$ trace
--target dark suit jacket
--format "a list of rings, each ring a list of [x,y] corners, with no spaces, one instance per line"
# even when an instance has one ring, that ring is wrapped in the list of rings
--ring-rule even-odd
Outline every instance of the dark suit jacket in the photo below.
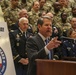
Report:
[[[26,43],[26,47],[27,53],[29,60],[28,73],[28,75],[36,75],[36,63],[35,59],[47,59],[48,57],[46,54],[45,49],[44,51],[44,46],[45,46],[44,42],[41,37],[37,34],[37,35],[28,39]]]

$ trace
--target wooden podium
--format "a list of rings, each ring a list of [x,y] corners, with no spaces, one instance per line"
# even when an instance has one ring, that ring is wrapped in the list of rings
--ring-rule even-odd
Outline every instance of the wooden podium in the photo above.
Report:
[[[41,59],[43,60],[40,59],[38,59],[36,60],[37,64],[37,75],[76,75],[76,62],[74,61],[70,61],[56,60],[47,60]]]

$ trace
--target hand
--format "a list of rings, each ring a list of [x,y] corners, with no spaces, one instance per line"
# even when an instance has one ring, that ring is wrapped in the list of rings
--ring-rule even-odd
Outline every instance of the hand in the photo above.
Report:
[[[24,65],[27,65],[29,63],[28,58],[25,59],[23,58],[20,59],[22,60],[18,61]]]
[[[52,39],[46,46],[48,50],[50,50],[54,48],[57,48],[61,43],[62,42],[57,40],[58,38],[59,37],[56,37],[52,38]]]

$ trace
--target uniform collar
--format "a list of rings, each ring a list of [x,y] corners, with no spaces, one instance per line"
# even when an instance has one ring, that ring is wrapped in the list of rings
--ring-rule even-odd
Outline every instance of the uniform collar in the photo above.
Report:
[[[19,26],[19,30],[20,30],[22,34],[24,33]],[[26,34],[26,31],[25,32]]]

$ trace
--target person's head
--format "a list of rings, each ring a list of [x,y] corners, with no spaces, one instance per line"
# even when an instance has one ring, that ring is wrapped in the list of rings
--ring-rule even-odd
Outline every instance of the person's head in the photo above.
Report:
[[[14,7],[18,6],[19,0],[10,0],[12,7]]]
[[[76,40],[76,31],[72,31],[71,35],[70,36],[71,38],[75,38]]]
[[[46,2],[46,0],[39,0],[40,7],[43,7]]]
[[[23,17],[19,19],[19,27],[24,33],[28,28],[28,19],[24,17]]]
[[[76,6],[75,6],[73,7],[72,8],[72,13],[76,18]]]
[[[67,0],[59,0],[57,1],[61,4],[62,8],[64,6],[66,6]]]
[[[58,2],[54,2],[53,6],[54,8],[54,10],[59,11],[61,7],[60,3]]]
[[[76,39],[76,31],[72,30],[74,29],[69,29],[71,30],[68,30],[67,34],[67,38],[68,37],[75,39],[74,38]]]
[[[28,13],[26,9],[21,9],[19,13],[19,18],[24,17],[28,18]]]
[[[28,1],[26,0],[21,0],[22,3],[26,3]]]
[[[76,29],[76,18],[72,18],[70,22],[71,25],[73,29]]]
[[[61,15],[61,19],[66,20],[68,15],[67,14],[66,12],[62,12]]]
[[[39,17],[45,16],[46,15],[46,11],[43,11],[39,13]]]
[[[54,15],[50,12],[49,12],[45,15],[48,16],[53,20]]]
[[[51,36],[52,34],[52,21],[50,17],[48,16],[43,16],[42,18],[38,19],[38,20],[37,24],[39,33],[41,33],[45,38],[46,36],[46,38]]]
[[[38,11],[40,7],[40,5],[38,1],[34,1],[33,4],[33,9],[36,11]]]

